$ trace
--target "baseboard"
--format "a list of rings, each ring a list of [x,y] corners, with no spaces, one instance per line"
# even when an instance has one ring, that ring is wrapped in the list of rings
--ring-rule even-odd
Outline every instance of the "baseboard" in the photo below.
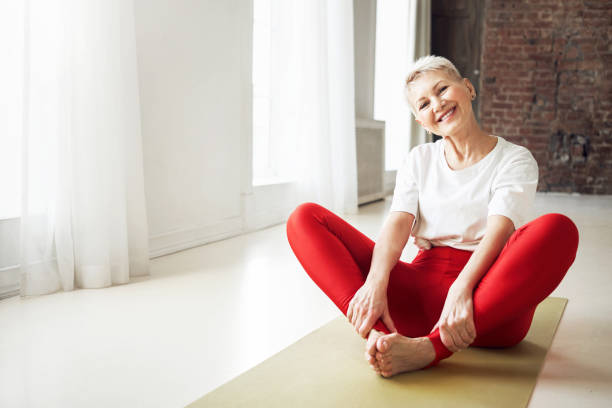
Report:
[[[14,296],[18,296],[20,293],[20,291],[18,287],[17,288],[11,289],[0,288],[0,301]]]
[[[297,196],[295,183],[289,182],[255,186],[252,193],[243,195],[244,228],[244,232],[248,232],[258,230],[285,222],[292,210],[296,207],[298,203],[295,198]]]
[[[0,268],[0,300],[3,299],[14,296],[19,294],[20,283],[19,272],[19,265],[14,265],[8,267]]]
[[[226,219],[210,224],[193,228],[187,228],[171,232],[154,235],[149,238],[149,253],[151,259],[192,248],[212,242],[217,241],[237,235],[243,232],[243,221],[241,216]]]

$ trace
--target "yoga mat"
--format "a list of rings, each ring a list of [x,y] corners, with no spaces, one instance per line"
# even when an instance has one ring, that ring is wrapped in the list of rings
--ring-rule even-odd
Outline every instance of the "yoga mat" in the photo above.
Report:
[[[511,348],[501,349],[470,348],[455,354],[433,368],[402,374],[386,379],[373,372],[364,358],[365,341],[358,336],[344,317],[333,320],[255,367],[209,393],[188,406],[192,408],[201,407],[381,407],[526,407],[568,299],[548,298],[538,306],[530,331],[521,343]]]

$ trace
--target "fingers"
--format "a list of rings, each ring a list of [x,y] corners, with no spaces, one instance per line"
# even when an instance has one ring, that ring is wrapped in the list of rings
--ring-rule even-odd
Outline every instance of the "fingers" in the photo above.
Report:
[[[459,340],[459,344],[457,344],[461,349],[465,349],[466,348],[471,344],[472,340],[468,334],[465,328],[466,327],[460,327],[456,329],[456,333]]]
[[[470,310],[466,310],[461,313],[460,318],[456,318],[457,324],[457,330],[465,345],[466,348],[474,341],[476,336],[476,332],[472,314]]]
[[[454,353],[462,349],[458,345],[459,342],[456,336],[453,329],[452,331],[450,327],[446,322],[440,325],[440,335],[442,342],[446,347],[450,351]]]
[[[354,297],[349,304],[349,307],[347,311],[347,317],[351,324],[352,325],[357,328],[357,323],[361,320],[364,310],[361,306],[358,300]]]
[[[355,326],[358,327],[358,332],[361,337],[366,338],[368,334],[373,326],[375,321],[378,317],[374,317],[374,315],[370,312],[365,315],[365,319],[362,322],[360,326]]]
[[[361,337],[366,338],[368,334],[376,322],[376,320],[380,317],[383,322],[388,329],[392,332],[398,332],[391,318],[388,308],[386,308],[381,317],[373,311],[371,309],[362,315],[362,319],[358,318],[356,323],[354,326],[358,332]]]
[[[381,318],[390,331],[396,332],[397,330],[389,314],[386,295],[382,289],[377,286],[374,287],[368,286],[367,281],[355,294],[349,303],[346,313],[347,318],[352,325],[361,337],[366,337],[378,319]]]
[[[397,332],[397,330],[391,318],[391,317],[387,307],[384,313],[383,312],[382,320],[386,327],[392,332]]]
[[[467,348],[474,340],[476,335],[471,334],[467,321],[462,324],[461,324],[457,327],[457,331],[463,342],[463,343],[466,346],[463,348]]]
[[[361,324],[361,320],[363,319],[364,310],[358,305],[354,308],[353,316],[351,321],[352,325],[356,328]]]
[[[469,335],[472,340],[471,340],[470,344],[476,339],[477,333],[474,322],[473,317],[474,316],[470,316],[470,318],[468,320],[466,327]]]
[[[431,243],[427,240],[419,237],[415,237],[414,243],[419,249],[423,250],[427,250],[431,249]]]
[[[473,342],[476,336],[476,331],[471,316],[462,317],[458,319],[453,315],[445,320],[440,326],[440,333],[443,344],[452,352],[456,352],[466,348]]]
[[[368,309],[362,306],[358,302],[354,302],[352,300],[347,311],[347,317],[351,324],[359,334],[360,336],[365,338],[369,331],[374,324],[369,322],[373,320],[371,312],[368,312]]]

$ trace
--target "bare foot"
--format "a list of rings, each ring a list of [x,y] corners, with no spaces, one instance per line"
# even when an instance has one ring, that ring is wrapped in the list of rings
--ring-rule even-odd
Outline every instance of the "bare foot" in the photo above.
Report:
[[[376,359],[376,355],[378,351],[376,346],[377,340],[385,334],[376,330],[372,329],[369,334],[368,339],[366,344],[366,348],[365,357],[374,371],[375,371],[379,374],[381,374],[378,362]]]
[[[378,370],[375,371],[385,377],[390,377],[396,374],[404,372],[413,371],[423,368],[430,364],[435,359],[435,351],[431,342],[427,337],[411,338],[403,336],[397,333],[378,336],[376,343],[376,357]]]

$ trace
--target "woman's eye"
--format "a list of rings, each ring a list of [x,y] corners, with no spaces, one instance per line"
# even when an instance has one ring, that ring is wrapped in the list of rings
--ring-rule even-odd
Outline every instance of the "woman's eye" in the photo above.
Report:
[[[420,104],[419,110],[421,110],[427,106],[428,104],[428,102],[423,103],[421,106]]]
[[[448,88],[448,86],[445,86],[441,87],[439,92],[441,93]]]

